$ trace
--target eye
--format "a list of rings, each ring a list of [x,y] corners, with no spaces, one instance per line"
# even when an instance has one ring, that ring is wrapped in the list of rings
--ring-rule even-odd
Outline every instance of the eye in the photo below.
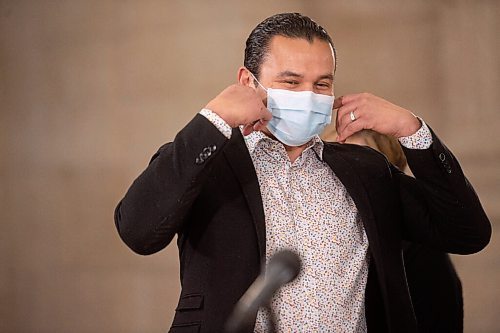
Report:
[[[316,84],[316,86],[322,89],[328,89],[332,86],[328,83],[322,82],[320,82]]]
[[[292,80],[286,80],[283,82],[289,85],[298,85],[299,83],[298,81]]]

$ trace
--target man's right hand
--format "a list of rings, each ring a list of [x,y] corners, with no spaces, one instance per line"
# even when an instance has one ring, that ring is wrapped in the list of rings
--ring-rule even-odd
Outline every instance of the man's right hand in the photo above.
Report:
[[[239,84],[234,84],[225,89],[207,104],[205,108],[210,110],[218,115],[229,125],[233,128],[244,125],[243,135],[247,135],[254,131],[258,131],[263,129],[271,119],[272,115],[266,107],[261,97],[253,88]]]

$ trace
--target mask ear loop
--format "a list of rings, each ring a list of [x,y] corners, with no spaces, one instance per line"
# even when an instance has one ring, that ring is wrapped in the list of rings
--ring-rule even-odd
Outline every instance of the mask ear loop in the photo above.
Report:
[[[248,70],[248,71],[252,77],[254,81],[254,85],[255,87],[255,82],[259,83],[258,84],[266,93],[267,95],[267,88],[264,87],[255,76],[252,72]],[[263,102],[266,107],[267,107],[267,96],[266,98]],[[258,120],[254,122],[253,125],[258,122],[262,120]],[[257,89],[257,86],[256,87]]]
[[[258,83],[258,85],[264,89],[264,92],[265,90],[267,94],[267,88],[266,88],[259,82],[260,81],[256,79],[255,75],[251,72],[249,70],[249,72],[254,80],[254,81]]]
[[[268,92],[268,89],[263,86],[251,71],[248,70],[248,71],[252,77],[254,81],[254,85],[255,87],[255,82],[257,82],[260,87],[266,92],[266,96]],[[267,107],[267,96],[265,100],[263,100],[264,105]],[[257,86],[256,87],[257,89]]]

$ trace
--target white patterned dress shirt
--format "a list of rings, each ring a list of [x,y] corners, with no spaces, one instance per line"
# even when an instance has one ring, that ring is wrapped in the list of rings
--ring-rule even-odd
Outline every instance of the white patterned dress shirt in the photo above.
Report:
[[[365,291],[369,267],[368,240],[357,207],[344,186],[322,158],[324,144],[319,137],[313,138],[299,157],[292,164],[282,144],[260,132],[254,132],[244,138],[254,165],[259,183],[265,215],[266,235],[266,262],[275,253],[283,249],[294,250],[302,259],[302,270],[294,281],[282,287],[271,300],[271,307],[276,317],[276,328],[278,332],[341,332],[358,333],[367,331],[365,315]],[[407,148],[420,149],[428,148],[432,142],[432,135],[423,121],[422,128],[411,136],[399,140]],[[204,108],[200,113],[209,119],[227,138],[231,138],[231,127],[216,114]],[[266,311],[258,311],[254,332],[267,332],[268,315]]]

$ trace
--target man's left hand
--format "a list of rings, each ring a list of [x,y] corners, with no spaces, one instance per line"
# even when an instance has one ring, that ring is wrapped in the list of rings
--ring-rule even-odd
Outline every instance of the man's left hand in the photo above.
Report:
[[[398,138],[412,135],[420,129],[421,123],[413,113],[408,110],[393,104],[381,98],[368,93],[362,93],[360,94],[351,94],[342,96],[335,99],[333,108],[338,109],[336,127],[338,135],[337,141],[344,142],[348,137],[361,130],[366,129],[370,129],[385,135],[390,135]]]

